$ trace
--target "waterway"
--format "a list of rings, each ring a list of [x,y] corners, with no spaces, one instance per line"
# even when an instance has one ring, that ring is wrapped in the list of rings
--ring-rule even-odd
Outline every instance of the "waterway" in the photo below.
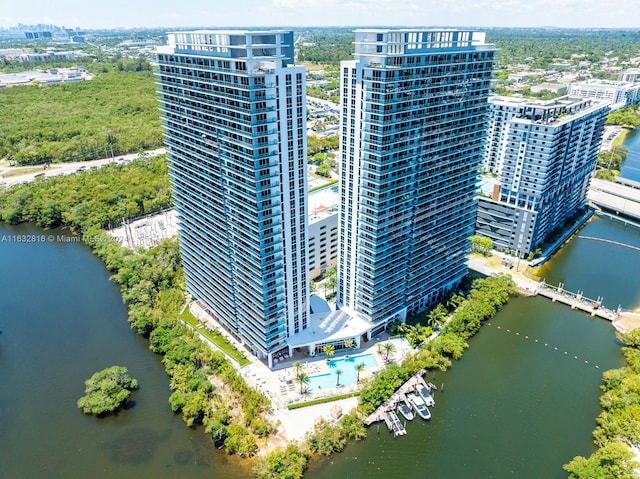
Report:
[[[47,237],[68,236],[68,232],[43,231],[30,225],[11,227],[0,223],[0,478],[144,478],[244,478],[247,474],[237,461],[216,449],[201,430],[187,428],[179,416],[173,414],[168,406],[169,382],[159,358],[148,349],[148,342],[129,328],[119,289],[110,279],[103,265],[84,244],[47,241]],[[112,417],[98,418],[82,414],[75,403],[83,393],[85,380],[95,372],[111,365],[128,366],[131,375],[139,380],[140,388],[132,394],[133,406]],[[21,239],[33,239],[28,235],[43,235],[46,241],[33,243],[15,242]]]
[[[560,249],[549,262],[540,267],[538,273],[547,283],[556,285],[561,282],[570,290],[575,292],[580,288],[586,297],[596,299],[600,296],[604,298],[603,305],[615,310],[619,305],[624,309],[633,310],[640,308],[640,278],[637,273],[640,262],[640,252],[618,245],[580,238],[584,236],[606,239],[640,248],[640,227],[625,224],[619,221],[605,217],[600,217],[590,221],[586,226],[582,228],[569,244]]]
[[[153,477],[158,478],[249,477],[248,471],[238,461],[215,449],[200,429],[189,429],[168,409],[168,379],[159,360],[147,348],[147,341],[130,331],[117,286],[110,282],[101,262],[82,243],[18,243],[1,240],[10,235],[43,233],[31,225],[0,228],[0,477],[17,478]],[[621,358],[611,324],[537,297],[514,299],[473,338],[464,357],[447,372],[428,378],[445,389],[437,393],[430,423],[417,419],[407,425],[408,435],[394,439],[384,426],[371,428],[365,441],[349,444],[343,453],[312,462],[307,478],[378,478],[399,477],[482,478],[524,477],[565,478],[561,466],[577,454],[586,455],[592,451],[591,433],[597,413],[601,372],[620,364]],[[579,288],[631,309],[639,304],[640,277],[632,272],[639,259],[637,251],[605,243],[576,239],[545,267],[547,279],[564,281],[568,287]],[[84,415],[75,407],[85,379],[98,370],[114,364],[126,365],[142,386],[133,394],[134,406],[112,417],[98,419]],[[587,225],[582,233],[640,246],[640,231],[598,218]]]
[[[368,437],[363,442],[350,444],[342,454],[312,464],[308,477],[313,479],[346,478],[430,477],[463,479],[468,478],[567,478],[561,466],[577,455],[588,455],[593,451],[592,433],[599,410],[598,398],[602,371],[621,365],[621,357],[614,330],[608,322],[594,318],[543,298],[518,298],[511,301],[472,339],[464,357],[445,373],[437,373],[431,381],[445,389],[435,394],[436,402],[430,422],[415,420],[407,424],[408,435],[394,438],[383,425],[370,428]],[[545,266],[544,273],[549,281],[564,281],[568,288],[584,290],[587,295],[605,295],[605,303],[620,303],[629,310],[640,305],[640,278],[637,274],[640,252],[611,244],[575,239]],[[581,234],[609,239],[640,246],[640,230],[598,217],[583,228]]]
[[[623,143],[628,149],[628,153],[627,157],[623,163],[621,169],[620,176],[627,179],[640,182],[640,135],[637,128],[628,134]]]

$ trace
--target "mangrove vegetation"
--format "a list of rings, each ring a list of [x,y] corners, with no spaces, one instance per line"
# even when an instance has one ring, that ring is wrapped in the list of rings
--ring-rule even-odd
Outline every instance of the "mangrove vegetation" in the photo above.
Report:
[[[126,367],[118,366],[113,366],[95,373],[85,381],[85,394],[77,402],[78,408],[82,409],[85,414],[103,415],[115,411],[128,401],[132,390],[138,389],[138,381],[130,377]]]

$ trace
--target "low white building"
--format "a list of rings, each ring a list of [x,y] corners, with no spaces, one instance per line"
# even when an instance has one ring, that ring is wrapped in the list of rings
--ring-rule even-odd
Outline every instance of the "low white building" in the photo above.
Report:
[[[569,86],[569,95],[574,96],[599,100],[603,100],[609,103],[611,110],[616,110],[632,104],[640,102],[640,83],[636,84],[626,81],[616,81],[593,79],[582,82],[574,83]]]

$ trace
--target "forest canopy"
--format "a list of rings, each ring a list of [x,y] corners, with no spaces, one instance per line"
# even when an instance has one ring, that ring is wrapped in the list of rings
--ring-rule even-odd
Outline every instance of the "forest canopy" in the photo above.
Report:
[[[42,87],[32,85],[0,89],[0,156],[15,160],[17,165],[30,165],[54,162],[83,161],[158,148],[162,145],[160,118],[155,92],[155,85],[151,67],[145,60],[121,60],[114,63],[97,63],[91,65],[90,70],[94,76],[93,80],[70,83],[64,83]]]

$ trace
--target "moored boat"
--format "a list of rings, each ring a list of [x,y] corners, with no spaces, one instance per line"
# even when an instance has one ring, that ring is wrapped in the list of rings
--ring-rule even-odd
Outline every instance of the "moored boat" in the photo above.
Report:
[[[419,396],[413,393],[408,393],[407,396],[408,399],[412,405],[416,413],[425,420],[430,420],[431,416],[430,412],[423,399]]]
[[[414,419],[414,415],[411,409],[404,401],[400,400],[397,404],[397,409],[399,412],[405,419],[410,421]]]
[[[429,389],[422,383],[418,383],[415,388],[417,393],[424,401],[427,406],[431,407],[435,406],[435,400],[431,394]]]

